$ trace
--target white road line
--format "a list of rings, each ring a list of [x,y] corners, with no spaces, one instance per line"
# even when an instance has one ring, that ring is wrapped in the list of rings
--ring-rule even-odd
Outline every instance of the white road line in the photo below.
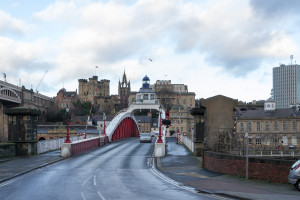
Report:
[[[223,200],[233,200],[230,198],[224,197],[215,195],[211,194],[213,195],[206,195],[208,196],[216,199]]]
[[[91,174],[87,179],[83,182],[82,187],[86,186],[85,185],[89,180],[92,176]]]
[[[161,179],[175,186],[180,188],[194,193],[198,193],[196,189],[192,187],[186,186],[185,186],[181,183],[174,180],[168,177],[159,171],[155,168],[154,164],[154,162],[150,171],[155,175]],[[212,194],[202,194],[208,196],[210,196],[209,197],[221,200],[233,200],[230,198],[224,197]]]
[[[86,197],[85,197],[83,192],[81,192],[81,196],[83,200],[87,200]]]
[[[96,176],[94,174],[94,180],[93,178],[94,182],[94,186],[96,186]]]
[[[105,199],[99,191],[97,191],[97,193],[100,197],[102,200],[106,200]]]
[[[3,187],[17,181],[22,179],[25,177],[21,176],[19,177],[17,177],[7,181],[0,184],[0,187]]]

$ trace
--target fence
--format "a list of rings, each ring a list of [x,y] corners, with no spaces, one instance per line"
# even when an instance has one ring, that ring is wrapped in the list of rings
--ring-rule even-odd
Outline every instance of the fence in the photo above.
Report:
[[[188,138],[189,137],[183,136],[181,134],[180,142],[181,140],[181,144],[182,143],[194,153],[194,141],[193,143],[192,139]]]
[[[60,149],[61,145],[64,143],[65,139],[66,138],[57,138],[59,139],[44,140],[38,141],[37,146],[37,153],[39,154],[50,151],[58,149]],[[73,136],[75,137],[70,137],[70,140],[73,142],[81,140],[83,140],[83,136]],[[87,139],[99,136],[100,135],[94,134],[87,134],[86,137]]]

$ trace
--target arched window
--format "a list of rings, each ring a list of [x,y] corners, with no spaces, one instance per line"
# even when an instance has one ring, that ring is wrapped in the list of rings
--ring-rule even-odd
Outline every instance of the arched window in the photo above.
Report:
[[[288,137],[287,136],[283,136],[282,139],[282,145],[288,145]]]

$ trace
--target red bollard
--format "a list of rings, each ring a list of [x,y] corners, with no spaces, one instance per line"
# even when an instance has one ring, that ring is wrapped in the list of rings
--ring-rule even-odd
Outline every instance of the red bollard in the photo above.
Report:
[[[178,131],[177,136],[177,144],[181,143],[180,142],[180,133]]]

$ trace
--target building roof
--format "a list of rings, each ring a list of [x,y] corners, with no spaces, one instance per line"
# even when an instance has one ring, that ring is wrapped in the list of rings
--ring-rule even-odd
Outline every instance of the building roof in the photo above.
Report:
[[[153,88],[140,88],[139,92],[137,93],[156,93],[151,89]]]
[[[149,116],[135,116],[136,121],[143,123],[151,123],[151,119],[153,119]]]
[[[273,111],[257,110],[248,110],[247,112],[239,114],[239,118],[243,119],[266,118],[283,118],[296,117],[300,117],[300,111],[296,109],[291,108],[288,108],[284,109],[277,109]]]
[[[94,119],[98,121],[103,121],[103,115],[94,115],[91,120]],[[114,117],[114,115],[106,115],[106,120],[104,121],[112,121],[112,120]]]

